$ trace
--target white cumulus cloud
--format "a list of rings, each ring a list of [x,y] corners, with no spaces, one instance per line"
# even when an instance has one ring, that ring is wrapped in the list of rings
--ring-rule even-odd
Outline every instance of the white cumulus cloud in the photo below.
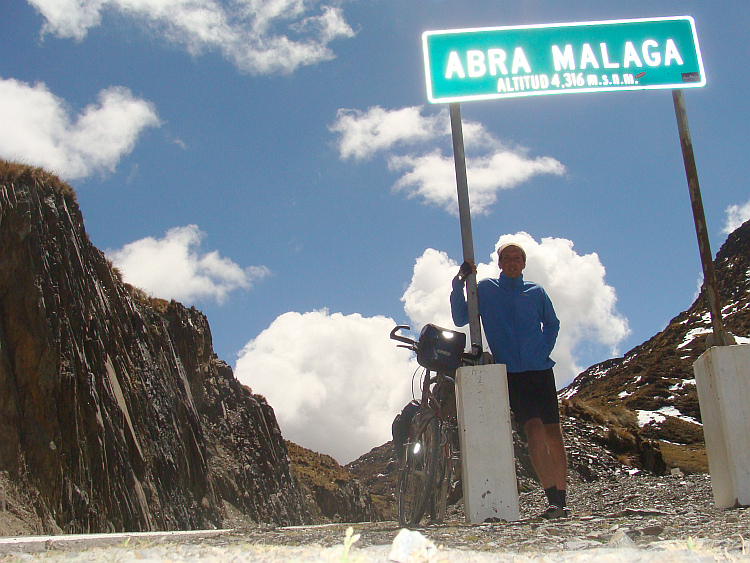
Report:
[[[97,104],[90,104],[79,115],[71,116],[67,103],[49,91],[43,83],[32,85],[12,79],[0,79],[0,156],[8,160],[19,161],[48,169],[68,180],[85,177],[94,173],[114,170],[121,158],[132,151],[138,138],[145,129],[161,125],[153,104],[134,97],[126,87],[112,87],[99,92]]]
[[[750,201],[749,201],[742,205],[732,205],[726,208],[726,220],[725,225],[722,231],[725,234],[730,234],[741,226],[748,220],[750,220]]]
[[[188,303],[203,299],[213,300],[220,304],[225,302],[231,292],[238,289],[250,289],[255,281],[269,275],[270,271],[265,266],[252,266],[244,269],[227,258],[221,257],[217,251],[203,252],[200,247],[205,235],[196,225],[171,228],[162,239],[147,237],[128,244],[121,249],[107,251],[107,255],[122,272],[125,281],[148,292],[157,297]]]
[[[341,158],[367,159],[384,152],[389,169],[402,174],[393,187],[398,191],[405,191],[409,197],[417,197],[457,215],[455,166],[452,151],[444,155],[442,147],[451,137],[449,110],[442,110],[434,115],[423,115],[423,108],[418,106],[389,110],[376,106],[365,111],[340,109],[334,122],[329,129],[338,135],[337,144]],[[540,174],[564,175],[565,166],[552,157],[530,157],[528,148],[520,147],[507,147],[481,124],[467,120],[462,123],[462,127],[466,156],[467,175],[472,212],[476,214],[487,213],[496,200],[498,191],[513,188]]]
[[[335,39],[352,37],[354,32],[345,20],[341,8],[323,4],[314,0],[82,0],[27,0],[46,20],[43,31],[64,38],[83,40],[90,29],[101,24],[102,14],[109,10],[131,18],[195,55],[208,51],[217,50],[241,71],[256,74],[292,72],[299,67],[333,59],[334,55],[328,44]]]
[[[618,346],[630,333],[627,321],[616,310],[616,291],[605,282],[605,269],[595,253],[583,255],[576,254],[571,241],[559,238],[545,238],[538,242],[526,233],[521,232],[500,237],[494,248],[512,240],[519,243],[527,253],[527,266],[524,272],[524,278],[538,283],[547,289],[561,323],[561,330],[552,357],[557,363],[555,370],[558,386],[565,386],[587,366],[580,366],[577,360],[577,348],[592,344],[605,347],[613,355],[618,354]],[[449,328],[453,327],[449,302],[452,277],[456,274],[459,264],[443,253],[429,248],[416,262],[412,280],[403,297],[405,311],[417,329],[429,321]],[[500,276],[494,249],[488,253],[487,263],[478,262],[478,279]]]
[[[381,316],[368,318],[358,314],[346,315],[322,310],[304,313],[290,312],[282,315],[243,348],[235,368],[235,374],[239,380],[267,398],[274,409],[285,438],[313,450],[331,455],[341,463],[347,463],[391,439],[391,421],[412,396],[412,376],[417,368],[414,356],[387,338],[396,321]],[[582,369],[577,360],[579,347],[594,343],[616,354],[618,346],[629,333],[628,323],[616,310],[615,290],[606,284],[604,268],[596,254],[578,255],[569,240],[548,238],[538,242],[523,232],[500,237],[498,245],[513,239],[524,246],[528,256],[525,278],[539,283],[547,289],[561,322],[561,330],[553,356],[557,363],[555,370],[559,387],[566,386]],[[402,298],[413,334],[417,335],[424,324],[431,323],[448,328],[453,327],[449,303],[451,281],[459,266],[443,252],[428,248],[415,262],[411,282]],[[479,278],[500,275],[493,249],[487,249],[488,263],[478,263]],[[416,378],[413,391],[417,394],[419,384]]]
[[[266,329],[244,347],[235,367],[235,376],[255,392],[264,395],[274,409],[284,437],[307,448],[333,456],[340,463],[345,464],[390,439],[392,419],[411,398],[410,382],[417,365],[410,352],[396,347],[388,334],[397,323],[382,316],[367,318],[357,314],[345,315],[322,310],[305,313],[290,312],[280,316]]]

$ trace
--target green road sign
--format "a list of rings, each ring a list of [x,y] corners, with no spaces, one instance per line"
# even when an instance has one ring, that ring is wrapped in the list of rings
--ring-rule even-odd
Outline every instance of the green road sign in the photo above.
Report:
[[[676,17],[451,30],[425,32],[422,36],[428,98],[431,103],[442,103],[524,96],[601,91],[703,87],[706,82],[694,21],[689,15]]]

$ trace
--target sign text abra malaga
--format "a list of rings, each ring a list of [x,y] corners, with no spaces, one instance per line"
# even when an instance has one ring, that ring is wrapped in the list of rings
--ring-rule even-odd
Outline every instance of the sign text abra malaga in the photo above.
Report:
[[[424,32],[423,41],[428,99],[434,103],[489,99],[504,97],[595,91],[698,87],[705,85],[705,77],[693,19],[688,16],[682,17],[494,28]]]

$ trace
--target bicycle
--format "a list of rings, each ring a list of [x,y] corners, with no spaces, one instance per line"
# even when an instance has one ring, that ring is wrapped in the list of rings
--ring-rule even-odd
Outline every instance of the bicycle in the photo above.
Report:
[[[418,363],[426,370],[421,385],[421,395],[418,408],[410,421],[407,441],[399,460],[399,472],[397,483],[398,517],[400,526],[417,527],[427,510],[432,523],[441,523],[444,519],[447,506],[448,491],[454,470],[460,458],[460,448],[455,404],[454,373],[457,368],[477,361],[481,355],[481,350],[465,353],[466,334],[427,324],[422,330],[418,341],[396,334],[400,330],[410,328],[405,325],[398,325],[390,332],[390,338],[402,342],[398,346],[416,352]]]

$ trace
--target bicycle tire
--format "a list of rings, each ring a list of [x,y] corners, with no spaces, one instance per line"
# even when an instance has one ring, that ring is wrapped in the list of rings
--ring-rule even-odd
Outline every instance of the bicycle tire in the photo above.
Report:
[[[435,484],[433,492],[431,496],[429,513],[431,520],[435,523],[440,524],[444,522],[447,507],[448,493],[452,473],[451,458],[449,451],[449,446],[445,445],[439,446],[438,469],[435,479]]]
[[[434,415],[430,415],[425,418],[418,415],[412,423],[412,429],[406,451],[404,465],[399,475],[398,486],[398,505],[399,525],[406,527],[413,527],[418,526],[423,516],[429,499],[435,488],[435,480],[439,456],[440,438],[439,421]]]

